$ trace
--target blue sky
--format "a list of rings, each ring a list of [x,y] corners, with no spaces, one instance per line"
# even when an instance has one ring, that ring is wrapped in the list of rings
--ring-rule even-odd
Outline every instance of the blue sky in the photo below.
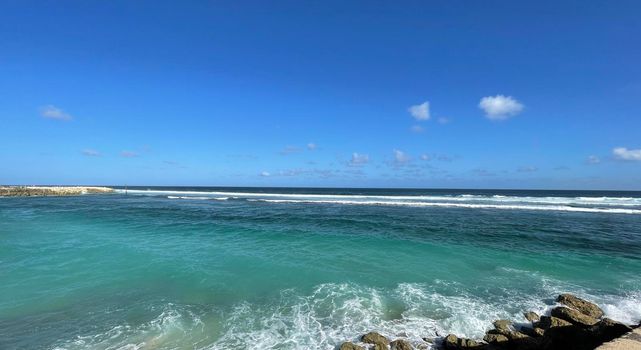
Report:
[[[49,2],[0,0],[0,184],[76,184],[399,187],[641,189],[641,10],[639,1],[594,2],[426,1],[407,2],[195,1],[69,1]]]

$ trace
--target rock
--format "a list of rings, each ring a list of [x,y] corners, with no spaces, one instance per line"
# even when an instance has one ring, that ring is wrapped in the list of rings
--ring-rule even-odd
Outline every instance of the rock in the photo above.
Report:
[[[449,334],[448,336],[444,338],[443,345],[445,349],[452,350],[457,350],[478,349],[481,344],[474,340],[470,339],[463,338],[459,338],[453,334]]]
[[[599,318],[603,317],[604,313],[598,306],[593,303],[577,297],[571,294],[562,294],[558,296],[556,301],[577,310],[587,316],[594,318]]]
[[[340,346],[339,350],[365,350],[365,348],[361,346],[359,346],[350,342],[345,342]]]
[[[395,340],[390,343],[390,350],[413,350],[413,349],[412,345],[408,342],[404,340],[400,339],[396,340]]]
[[[369,332],[361,337],[361,341],[365,343],[374,344],[382,344],[386,346],[390,343],[388,339],[380,334],[376,332]]]
[[[619,337],[633,330],[632,328],[626,325],[608,318],[604,318],[591,328],[592,332],[598,340],[600,342],[607,342]]]
[[[496,330],[498,330],[502,332],[507,332],[511,331],[511,328],[512,322],[508,320],[497,320],[493,322],[493,324]]]
[[[486,342],[492,344],[507,342],[508,338],[504,335],[495,333],[486,333],[486,334],[483,339]]]
[[[527,338],[529,338],[529,336],[523,333],[516,331],[511,331],[504,335],[508,338],[508,339],[512,341]]]
[[[531,311],[529,312],[524,313],[524,317],[529,321],[532,322],[536,322],[540,320],[540,316],[536,313]]]
[[[459,339],[459,348],[462,349],[470,349],[478,347],[480,344],[476,341],[472,339],[460,338]]]
[[[452,334],[449,334],[444,338],[443,343],[445,349],[457,349],[458,345],[458,338],[456,335]]]
[[[599,321],[592,317],[586,315],[574,309],[566,307],[555,307],[551,312],[551,316],[571,322],[572,324],[584,327],[589,327],[594,325]]]
[[[556,317],[545,316],[541,316],[540,321],[535,324],[535,328],[541,328],[545,330],[552,328],[559,327],[563,327],[570,326],[573,324],[572,323]]]
[[[579,326],[571,325],[569,326],[551,328],[545,331],[545,336],[538,339],[544,339],[546,342],[546,349],[579,350],[593,350],[599,343],[594,335],[587,329],[581,327]]]
[[[387,350],[388,348],[389,347],[385,344],[381,343],[377,343],[370,349],[375,350]]]
[[[521,327],[521,332],[531,337],[540,337],[544,335],[544,329],[537,327],[532,328],[530,327],[523,327],[522,329]]]

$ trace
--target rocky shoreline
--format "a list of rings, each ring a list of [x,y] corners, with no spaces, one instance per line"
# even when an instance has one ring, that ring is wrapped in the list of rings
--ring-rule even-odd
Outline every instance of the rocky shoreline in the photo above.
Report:
[[[514,324],[508,320],[496,320],[493,324],[493,328],[487,331],[482,340],[462,338],[452,334],[436,339],[424,338],[425,343],[415,346],[407,340],[401,338],[391,341],[386,337],[376,332],[370,332],[360,337],[360,342],[346,342],[340,345],[339,350],[403,350],[426,349],[430,346],[435,349],[458,350],[531,350],[539,349],[546,350],[588,350],[597,348],[602,344],[626,335],[639,325],[630,326],[604,317],[604,312],[595,304],[570,294],[560,294],[555,301],[560,305],[551,310],[549,315],[539,315],[530,311],[524,313],[524,317],[528,320],[528,324]]]
[[[70,196],[86,194],[98,194],[115,192],[112,188],[105,187],[83,186],[0,186],[0,197],[19,197],[42,196]]]

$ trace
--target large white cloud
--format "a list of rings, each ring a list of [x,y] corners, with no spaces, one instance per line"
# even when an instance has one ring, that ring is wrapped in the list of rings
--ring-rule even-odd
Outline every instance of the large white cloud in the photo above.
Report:
[[[408,108],[408,112],[417,120],[421,121],[422,120],[429,120],[430,118],[430,108],[429,103],[430,102],[426,101],[424,103],[416,105],[414,105]]]
[[[488,96],[481,99],[479,103],[479,108],[485,112],[487,118],[491,120],[502,120],[507,119],[520,113],[525,106],[511,96],[497,95],[495,96]]]
[[[59,120],[64,121],[68,121],[73,119],[73,117],[69,114],[63,111],[63,110],[52,105],[48,105],[41,108],[40,111],[42,117],[49,119]]]
[[[628,149],[625,147],[616,147],[618,148],[614,148],[612,152],[615,158],[622,160],[637,161],[641,161],[641,149]]]

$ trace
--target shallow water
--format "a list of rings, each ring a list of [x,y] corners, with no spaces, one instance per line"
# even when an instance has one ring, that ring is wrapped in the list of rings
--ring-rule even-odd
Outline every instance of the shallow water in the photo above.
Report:
[[[479,338],[497,317],[523,321],[522,310],[548,310],[558,292],[573,292],[601,304],[609,317],[629,323],[641,320],[641,192],[479,191],[169,188],[139,188],[116,194],[53,198],[0,198],[0,348],[36,349],[333,349],[337,344],[374,329],[392,337],[404,336],[419,344],[422,338],[452,333]]]

